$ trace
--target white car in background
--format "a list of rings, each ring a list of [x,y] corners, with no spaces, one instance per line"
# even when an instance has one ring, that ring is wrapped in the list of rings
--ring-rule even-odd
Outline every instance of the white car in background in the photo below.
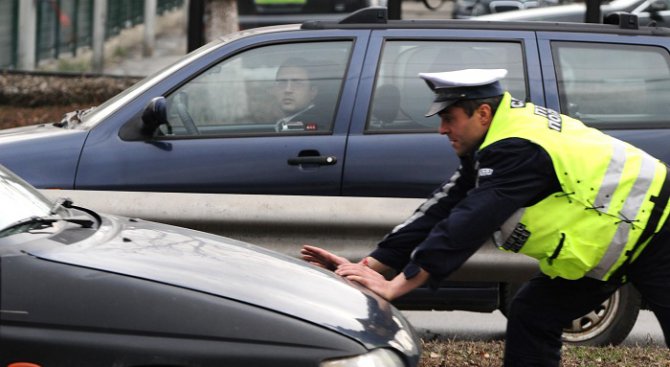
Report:
[[[586,4],[582,2],[573,4],[506,12],[473,17],[472,19],[478,20],[513,21],[540,21],[563,22],[584,22],[586,10]],[[601,5],[601,17],[617,12],[626,12],[638,16],[640,26],[648,25],[655,21],[658,26],[667,26],[670,22],[670,0],[615,0]]]

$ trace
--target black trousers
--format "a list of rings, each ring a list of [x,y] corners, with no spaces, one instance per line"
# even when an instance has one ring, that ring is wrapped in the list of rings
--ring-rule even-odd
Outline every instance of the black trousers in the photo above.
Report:
[[[543,366],[560,366],[560,357],[562,328],[573,320],[593,310],[616,291],[621,283],[605,282],[589,278],[575,280],[553,279],[543,275],[537,275],[521,288],[514,299],[508,317],[504,363],[506,367]],[[647,302],[657,318],[663,331],[666,345],[670,347],[670,231],[665,229],[654,237],[648,245],[626,271],[626,279],[634,285]]]

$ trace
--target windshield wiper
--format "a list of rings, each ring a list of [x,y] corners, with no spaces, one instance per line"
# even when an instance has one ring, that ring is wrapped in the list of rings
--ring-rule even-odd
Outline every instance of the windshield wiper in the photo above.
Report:
[[[68,198],[60,198],[55,201],[53,206],[50,211],[51,214],[54,215],[62,208],[78,210],[88,214],[96,220],[98,228],[102,223],[102,219],[99,214],[92,210],[74,205],[72,200]],[[85,228],[90,228],[89,226]]]
[[[89,219],[54,217],[40,217],[34,216],[32,217],[26,218],[11,224],[0,230],[0,237],[5,237],[13,234],[25,232],[37,229],[42,229],[50,227],[55,223],[59,221],[65,221],[79,225],[83,228],[91,228],[95,222]]]
[[[63,117],[60,122],[53,122],[53,126],[65,128],[72,127],[76,126],[82,122],[82,117],[90,111],[96,107],[92,107],[87,109],[77,110],[70,112],[66,113]]]
[[[0,237],[5,237],[13,234],[25,232],[37,229],[42,229],[50,227],[55,223],[59,221],[63,221],[79,225],[83,228],[92,228],[95,222],[99,228],[102,223],[102,219],[98,214],[91,210],[73,205],[73,203],[70,199],[60,198],[54,204],[50,211],[50,216],[44,216],[42,217],[34,216],[20,220],[7,226],[0,231]],[[56,215],[61,208],[73,209],[82,211],[95,219],[95,221],[87,219]]]

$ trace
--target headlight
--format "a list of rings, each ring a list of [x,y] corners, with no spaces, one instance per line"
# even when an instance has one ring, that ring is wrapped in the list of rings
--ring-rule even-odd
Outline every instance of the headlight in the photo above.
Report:
[[[398,355],[392,351],[387,349],[377,349],[371,352],[353,357],[349,357],[341,359],[337,359],[325,361],[320,364],[320,367],[405,367],[404,363]]]

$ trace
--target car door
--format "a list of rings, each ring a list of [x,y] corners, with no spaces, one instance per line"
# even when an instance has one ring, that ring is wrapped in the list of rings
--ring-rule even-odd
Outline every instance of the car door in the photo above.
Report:
[[[141,96],[142,103],[128,104],[130,112],[123,109],[92,130],[82,153],[76,180],[76,189],[87,189],[264,194],[298,194],[339,195],[344,151],[351,107],[356,86],[357,58],[364,51],[366,32],[341,32],[328,32],[324,38],[309,37],[306,32],[269,37],[245,38],[238,47],[233,44],[222,47],[211,61],[196,60]],[[153,137],[138,137],[139,116],[150,98],[164,95],[167,105],[167,121]],[[199,62],[206,66],[188,68]],[[298,68],[305,72],[296,74]]]
[[[642,149],[665,162],[670,162],[670,150],[667,143],[670,138],[670,41],[667,37],[566,33],[538,33],[548,107],[579,119],[588,125],[602,130]]]
[[[438,134],[439,116],[425,119],[424,115],[433,99],[433,93],[418,76],[418,72],[437,72],[471,68],[507,68],[510,74],[501,82],[516,98],[544,103],[534,32],[448,29],[432,30],[374,30],[360,83],[348,145],[343,184],[343,195],[363,196],[425,197],[457,169],[459,162],[447,138]]]

